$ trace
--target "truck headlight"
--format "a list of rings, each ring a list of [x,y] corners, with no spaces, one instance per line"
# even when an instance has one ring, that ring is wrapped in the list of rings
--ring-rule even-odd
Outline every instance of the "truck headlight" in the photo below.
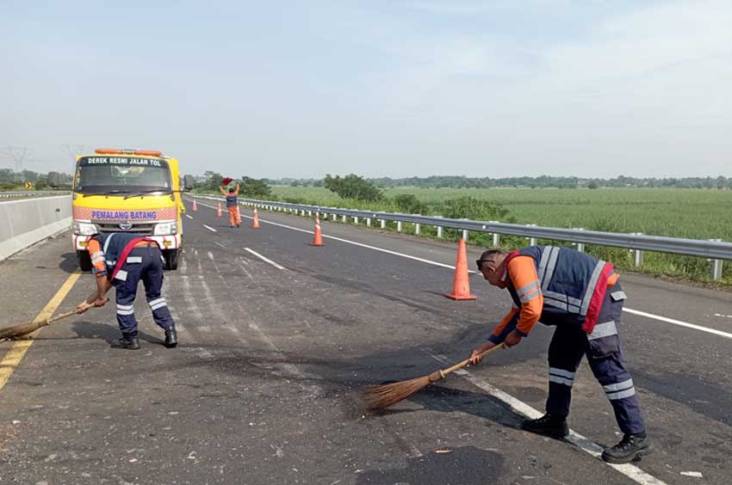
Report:
[[[177,222],[166,222],[164,223],[160,223],[156,224],[154,231],[154,235],[158,236],[173,235],[177,233]]]
[[[99,231],[95,224],[83,222],[73,222],[73,228],[74,234],[78,235],[87,236],[91,236],[97,234]]]

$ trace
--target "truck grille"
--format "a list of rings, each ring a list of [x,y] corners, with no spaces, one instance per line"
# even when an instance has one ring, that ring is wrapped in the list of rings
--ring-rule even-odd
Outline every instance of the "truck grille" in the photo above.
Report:
[[[128,232],[149,235],[153,234],[154,227],[154,223],[141,223],[137,224],[133,223],[130,229],[125,230],[120,228],[119,223],[96,223],[101,232],[107,233],[114,232]]]

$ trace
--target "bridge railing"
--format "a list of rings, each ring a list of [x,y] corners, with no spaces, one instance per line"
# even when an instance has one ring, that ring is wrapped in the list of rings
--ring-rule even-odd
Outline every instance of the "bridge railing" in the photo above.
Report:
[[[449,228],[463,231],[463,239],[467,239],[469,232],[489,233],[493,236],[493,246],[499,246],[501,235],[508,235],[528,238],[531,244],[535,244],[538,239],[571,242],[576,244],[578,250],[583,251],[586,244],[601,246],[626,248],[635,252],[635,265],[641,265],[644,251],[660,252],[707,258],[711,261],[711,276],[715,281],[722,278],[722,260],[732,260],[732,243],[719,240],[702,240],[646,235],[638,233],[616,233],[578,229],[546,227],[541,226],[461,219],[455,219],[433,216],[361,210],[253,199],[239,199],[242,205],[270,210],[311,215],[316,214],[334,219],[340,216],[344,223],[350,218],[357,222],[361,219],[365,220],[367,226],[371,226],[372,221],[380,221],[382,229],[387,221],[397,223],[397,230],[401,232],[403,223],[414,224],[417,235],[423,226],[436,226],[437,236],[442,237],[443,228]],[[222,197],[203,196],[215,200],[223,200]]]
[[[0,191],[0,200],[5,199],[31,198],[54,196],[70,194],[68,190],[48,191],[37,191]]]

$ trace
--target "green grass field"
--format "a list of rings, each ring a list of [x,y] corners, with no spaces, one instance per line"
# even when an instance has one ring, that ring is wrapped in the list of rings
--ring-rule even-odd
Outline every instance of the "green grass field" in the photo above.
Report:
[[[385,190],[388,199],[400,194],[414,194],[418,199],[435,207],[446,200],[467,196],[499,203],[510,212],[506,218],[513,218],[516,222],[543,226],[580,228],[612,232],[638,232],[646,234],[697,239],[717,238],[732,242],[732,191],[693,189],[539,189],[518,188],[514,189],[429,189],[404,187]],[[705,259],[647,253],[642,270],[653,273],[689,277],[698,280],[708,280],[709,264]],[[296,199],[322,205],[354,208],[358,207],[387,210],[394,210],[389,203],[382,202],[369,204],[340,199],[337,195],[323,188],[277,186],[272,188],[274,195],[281,199]],[[589,251],[613,261],[620,267],[632,268],[632,256],[627,250],[603,248],[588,248]],[[725,265],[724,279],[726,283],[732,283],[732,261]],[[522,241],[509,241],[505,244],[521,245]]]
[[[384,191],[387,198],[402,194],[413,194],[423,202],[436,203],[463,196],[470,196],[502,204],[519,223],[558,227],[581,227],[587,229],[615,232],[641,232],[645,234],[702,239],[718,238],[732,242],[732,191],[689,189],[530,189],[449,189],[397,188]],[[323,205],[351,206],[352,202],[343,200],[327,189],[314,187],[291,187],[275,186],[272,193],[281,198],[290,197],[304,199]]]

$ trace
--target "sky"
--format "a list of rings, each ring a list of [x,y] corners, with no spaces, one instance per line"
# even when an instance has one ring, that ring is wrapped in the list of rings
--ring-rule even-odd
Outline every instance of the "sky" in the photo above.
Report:
[[[181,160],[183,173],[199,174],[212,169],[228,176],[318,178],[328,174],[401,177],[440,175],[499,177],[551,175],[590,177],[667,177],[732,175],[732,2],[725,0],[664,1],[624,0],[518,0],[220,1],[50,1],[0,0],[0,167],[14,168],[13,157],[25,150],[24,169],[72,171],[73,154],[107,146],[158,149]]]

